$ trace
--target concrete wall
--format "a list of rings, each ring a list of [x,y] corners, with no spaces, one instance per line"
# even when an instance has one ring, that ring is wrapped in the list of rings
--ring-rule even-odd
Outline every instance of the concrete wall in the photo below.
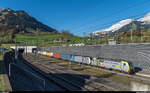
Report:
[[[93,46],[79,46],[81,47],[77,46],[63,47],[45,47],[40,49],[46,51],[57,52],[67,54],[80,55],[84,56],[97,57],[109,58],[116,59],[124,59],[133,63],[133,65],[137,67],[141,67],[143,69],[150,69],[150,44],[132,44],[128,45],[109,45]]]

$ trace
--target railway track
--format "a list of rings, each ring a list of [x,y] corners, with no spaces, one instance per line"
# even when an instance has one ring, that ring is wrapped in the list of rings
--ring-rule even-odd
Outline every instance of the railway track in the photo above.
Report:
[[[79,87],[79,88],[83,86],[81,85],[80,85],[82,81],[84,78],[85,77],[79,76],[74,76],[72,75],[68,77],[69,76],[64,75],[64,77],[59,77],[62,79],[66,81],[69,80],[69,83],[73,84],[78,87]],[[99,84],[95,82],[90,82],[92,80],[90,79],[89,81],[87,78],[86,82],[89,82],[91,83],[89,84],[91,85],[86,86],[87,89],[83,88],[86,90],[89,89],[88,90],[92,89],[96,90],[100,90],[100,89],[105,87],[110,89],[115,90],[114,88],[110,87],[100,84]],[[59,72],[66,74],[68,73],[66,72],[58,69],[54,71],[53,70],[55,69],[51,69],[50,66],[42,65],[44,64],[39,64],[39,65],[44,67],[45,68],[49,69],[51,73],[55,73],[53,74],[57,73],[61,73]],[[95,86],[100,86],[96,88],[97,87],[92,87]],[[78,79],[78,80],[75,79],[79,78]]]
[[[55,84],[62,88],[66,91],[78,91],[82,90],[78,87],[72,84],[68,83],[68,81],[64,80],[61,78],[57,76],[52,73],[51,72],[50,74],[48,69],[44,67],[39,65],[40,64],[35,64],[24,62],[25,64],[29,66],[37,72],[39,73],[49,80],[55,82]]]
[[[150,82],[150,79],[148,78],[143,77],[138,75],[139,74],[135,75],[137,74],[133,75],[131,75],[120,72],[119,71],[111,70],[104,69],[94,66],[83,64],[77,64],[79,65],[83,66],[82,65],[85,67],[94,68],[95,70],[95,68],[103,71],[108,72],[115,74],[117,74],[123,76],[127,76],[125,77],[136,79],[137,81],[141,81],[145,83]],[[50,59],[54,59],[56,58],[52,58]],[[46,57],[45,55],[44,57]],[[41,59],[41,61],[42,61],[42,60]]]
[[[87,85],[84,86],[84,88],[81,88],[86,91],[87,90],[96,90],[94,91],[99,90],[105,90],[116,91],[121,90],[117,87],[112,86],[114,85],[105,84],[98,82],[98,81],[97,77],[93,76],[92,75],[92,79],[86,79]],[[50,73],[56,74],[57,73],[65,73],[63,74],[69,73],[73,73],[72,71],[70,72],[66,71],[68,70],[62,69],[54,69],[49,66],[51,65],[45,64],[41,64],[45,62],[44,61],[40,59],[39,60],[38,64],[36,61],[36,63],[34,62],[35,60],[31,55],[29,56],[25,56],[28,61],[32,63],[29,63],[37,67],[38,68],[42,69],[40,70],[45,70],[45,72]],[[80,87],[80,89],[82,85],[79,85],[82,83],[78,81],[81,79],[81,81],[84,77],[82,76],[83,72],[82,74],[81,72],[81,76],[71,76],[70,75],[68,76],[55,77],[58,78],[67,82],[73,86]],[[76,79],[78,78],[78,80],[74,80]],[[42,63],[39,62],[42,61]],[[72,80],[70,80],[71,77]],[[69,80],[69,83],[68,81]],[[80,83],[77,83],[78,82]]]

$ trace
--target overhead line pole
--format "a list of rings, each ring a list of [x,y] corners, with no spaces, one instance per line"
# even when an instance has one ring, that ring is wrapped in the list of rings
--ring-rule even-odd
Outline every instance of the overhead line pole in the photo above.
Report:
[[[38,48],[39,48],[38,44],[39,44],[38,38],[39,32],[38,34],[39,30],[38,32],[39,29],[37,27],[36,40],[37,38],[37,43],[36,56],[36,61],[38,61],[38,56],[39,58],[38,53]]]
[[[131,41],[133,44],[133,38],[132,33],[133,35],[133,30],[131,28]]]
[[[26,42],[26,56],[27,54],[27,40]]]
[[[15,58],[17,61],[17,37],[15,40]]]
[[[141,36],[140,34],[141,38],[141,43],[143,41],[143,37],[142,30],[144,29],[141,29]]]

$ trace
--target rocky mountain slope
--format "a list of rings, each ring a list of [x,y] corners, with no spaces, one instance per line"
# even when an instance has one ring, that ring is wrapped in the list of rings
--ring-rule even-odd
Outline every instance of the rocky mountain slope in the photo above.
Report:
[[[22,33],[27,33],[31,34],[30,33],[34,34],[38,31],[36,31],[37,29],[37,27],[39,32],[43,32],[58,33],[58,31],[57,30],[50,27],[40,22],[26,13],[26,12],[21,10],[17,11],[15,11],[11,9],[8,8],[8,9],[1,10],[0,13],[0,42],[12,42],[12,40],[15,34]]]
[[[30,16],[24,11],[20,10],[21,11],[16,11],[9,9],[4,9],[4,10],[0,12],[0,25],[4,25],[12,28],[16,30],[16,32],[20,32],[22,31],[27,32],[31,32],[28,30],[36,30],[36,28],[39,28],[40,31],[47,32],[57,32],[56,30],[46,25],[45,25],[42,23],[38,21],[34,18]]]

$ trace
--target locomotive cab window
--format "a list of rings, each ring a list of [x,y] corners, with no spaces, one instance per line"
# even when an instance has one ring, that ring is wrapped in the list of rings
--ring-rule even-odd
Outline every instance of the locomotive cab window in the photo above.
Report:
[[[124,67],[126,65],[124,62]]]

